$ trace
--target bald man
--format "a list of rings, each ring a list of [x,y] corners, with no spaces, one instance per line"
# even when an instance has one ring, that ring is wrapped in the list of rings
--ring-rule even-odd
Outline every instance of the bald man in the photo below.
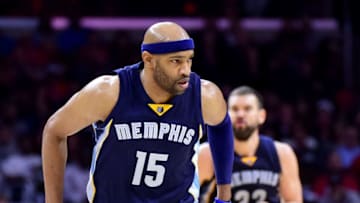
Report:
[[[88,126],[93,125],[96,143],[93,150],[89,180],[86,191],[88,201],[99,203],[129,202],[134,203],[191,203],[199,201],[199,181],[197,159],[199,141],[204,127],[207,126],[208,138],[212,152],[218,193],[215,202],[229,202],[231,195],[230,183],[233,158],[233,135],[225,101],[219,88],[213,83],[202,79],[191,71],[192,61],[194,54],[194,42],[182,27],[172,22],[159,22],[149,27],[145,33],[141,49],[142,61],[114,71],[115,75],[106,75],[96,78],[71,97],[68,102],[49,118],[44,128],[43,135],[42,153],[46,203],[63,203],[63,181],[67,155],[67,138]]]

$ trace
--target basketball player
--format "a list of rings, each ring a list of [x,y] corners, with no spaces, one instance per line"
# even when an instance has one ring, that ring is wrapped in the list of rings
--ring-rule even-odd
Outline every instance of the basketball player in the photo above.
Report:
[[[214,83],[202,79],[191,71],[192,59],[194,55],[194,43],[185,30],[177,24],[172,22],[159,22],[149,27],[145,33],[141,49],[142,61],[138,63],[116,70],[116,75],[106,75],[96,78],[71,97],[69,101],[51,116],[44,127],[43,136],[42,152],[45,187],[45,197],[47,203],[59,203],[63,201],[63,182],[64,172],[67,156],[67,137],[92,124],[94,128],[96,143],[93,151],[89,182],[87,186],[87,197],[89,202],[104,203],[126,202],[137,203],[188,203],[198,202],[200,189],[198,174],[197,158],[200,135],[206,122],[209,135],[209,142],[214,155],[216,179],[219,184],[216,202],[228,202],[232,196],[230,187],[233,158],[233,138],[230,119],[227,113],[226,103],[220,90]]]
[[[302,203],[302,190],[299,175],[297,159],[294,152],[288,144],[275,141],[268,137],[263,135],[259,135],[259,126],[264,123],[266,116],[266,112],[263,106],[263,100],[261,95],[255,90],[247,86],[242,86],[233,90],[230,94],[228,100],[228,107],[229,113],[232,123],[235,139],[234,143],[235,155],[231,182],[232,190],[232,197],[231,199],[233,203],[258,203],[262,202],[275,203],[279,203],[281,199],[285,202]],[[204,186],[214,177],[214,168],[211,162],[211,155],[208,143],[205,143],[200,146],[199,164],[200,184]],[[204,202],[210,202],[213,198],[213,191],[215,188],[210,184],[208,192],[204,196]]]

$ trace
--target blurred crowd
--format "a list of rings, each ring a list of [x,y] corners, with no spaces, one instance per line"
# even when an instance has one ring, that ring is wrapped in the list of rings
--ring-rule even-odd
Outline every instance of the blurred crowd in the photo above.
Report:
[[[236,9],[237,16],[244,17],[287,17],[291,18],[307,16],[318,18],[330,17],[339,14],[344,1],[340,0],[294,0],[290,1],[284,0],[226,0],[222,1],[212,0],[172,0],[170,7],[170,2],[165,0],[150,1],[128,0],[117,1],[115,0],[20,0],[2,0],[0,3],[0,14],[8,16],[35,16],[43,14],[46,15],[63,15],[67,16],[71,15],[92,16],[223,16]],[[349,0],[350,4],[355,3],[355,0]]]
[[[285,20],[283,28],[269,37],[267,33],[253,33],[243,29],[238,23],[232,23],[229,28],[222,30],[216,28],[213,17],[208,17],[205,29],[189,31],[195,40],[196,48],[193,70],[206,79],[210,79],[219,85],[226,96],[232,88],[245,84],[256,88],[263,94],[268,115],[267,121],[261,129],[263,133],[291,144],[295,151],[299,161],[301,178],[303,185],[305,203],[314,203],[359,202],[360,188],[360,99],[359,86],[355,81],[360,81],[359,74],[352,75],[354,83],[349,85],[344,78],[344,42],[341,28],[337,33],[326,34],[317,32],[312,29],[307,18],[294,25],[291,20]],[[140,61],[140,46],[143,30],[135,31],[99,31],[82,29],[75,20],[67,30],[54,31],[45,21],[34,32],[14,35],[8,32],[0,30],[0,90],[1,94],[0,109],[0,203],[16,202],[20,203],[44,202],[44,196],[40,154],[42,130],[47,118],[68,99],[71,95],[96,76],[109,73],[114,69]],[[137,1],[78,1],[74,0],[60,1],[33,0],[24,2],[20,0],[1,0],[0,5],[0,15],[38,15],[46,10],[55,14],[72,14],[70,9],[83,11],[82,15],[154,15],[158,16],[177,15],[211,16],[203,5],[210,4],[206,8],[229,7],[218,4],[234,5],[235,10],[240,16],[263,16],[304,15],[305,9],[311,17],[330,17],[335,15],[333,9],[338,1],[297,1],[267,0],[255,1],[251,0],[203,1],[173,1],[171,7],[165,11],[155,10],[162,8],[157,6],[152,10],[141,7],[134,9]],[[69,155],[65,178],[64,203],[85,203],[85,188],[87,181],[92,149],[94,142],[90,127],[69,138]],[[214,15],[222,15],[227,12],[224,8]],[[140,3],[152,8],[151,2]],[[87,4],[86,10],[79,6]],[[161,1],[164,5],[169,2]],[[321,12],[317,9],[322,6]]]

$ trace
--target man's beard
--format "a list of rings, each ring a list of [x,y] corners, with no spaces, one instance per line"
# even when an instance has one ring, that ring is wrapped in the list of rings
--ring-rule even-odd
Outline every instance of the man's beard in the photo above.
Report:
[[[241,141],[245,141],[249,139],[249,138],[257,128],[257,126],[249,126],[247,127],[246,127],[242,129],[237,129],[233,128],[234,135],[237,140]]]
[[[155,66],[154,79],[159,86],[166,91],[172,95],[179,95],[184,93],[184,91],[176,88],[176,81],[172,81],[166,74],[163,70],[162,66],[158,64]],[[183,76],[182,78],[178,79],[178,81],[187,77]]]

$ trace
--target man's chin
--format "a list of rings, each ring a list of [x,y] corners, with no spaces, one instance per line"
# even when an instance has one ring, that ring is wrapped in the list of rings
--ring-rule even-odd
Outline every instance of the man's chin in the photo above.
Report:
[[[178,89],[174,90],[174,95],[179,95],[184,94],[187,88],[183,89],[184,88],[179,89],[181,88],[176,88]]]
[[[237,129],[239,130],[234,131],[234,136],[237,140],[242,141],[247,141],[251,136],[254,131],[254,129],[250,128],[246,128],[242,130]]]
[[[246,136],[234,136],[236,140],[241,141],[247,141],[250,137],[250,135]]]

